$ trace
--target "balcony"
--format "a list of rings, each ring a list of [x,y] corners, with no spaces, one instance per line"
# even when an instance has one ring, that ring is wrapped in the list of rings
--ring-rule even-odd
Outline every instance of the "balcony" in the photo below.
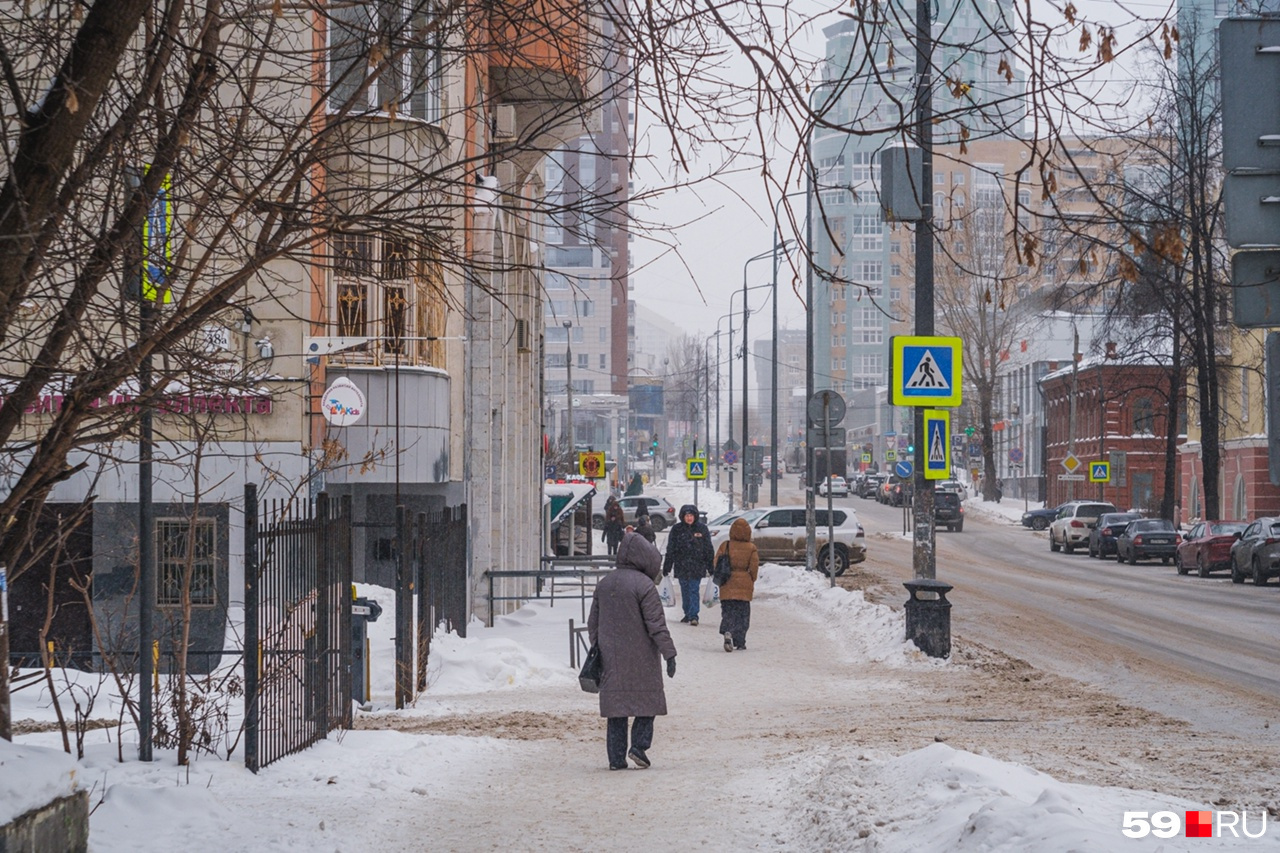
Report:
[[[587,5],[569,0],[507,0],[495,4],[491,13],[489,63],[493,97],[500,102],[584,102],[590,95],[587,78],[593,37]]]

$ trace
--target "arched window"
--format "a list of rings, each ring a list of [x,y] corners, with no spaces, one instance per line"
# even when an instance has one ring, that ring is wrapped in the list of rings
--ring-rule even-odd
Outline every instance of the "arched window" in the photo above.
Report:
[[[1240,519],[1244,519],[1248,518],[1246,485],[1243,476],[1237,475],[1235,486],[1235,490],[1233,508],[1233,518]]]
[[[1154,412],[1152,401],[1148,398],[1143,397],[1136,400],[1133,412],[1133,430],[1135,434],[1154,434]]]

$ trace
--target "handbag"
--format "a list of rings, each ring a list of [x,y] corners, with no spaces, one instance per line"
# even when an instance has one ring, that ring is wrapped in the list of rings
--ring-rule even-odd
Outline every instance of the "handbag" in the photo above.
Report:
[[[713,581],[716,586],[723,586],[730,578],[732,571],[732,564],[727,547],[725,551],[716,561],[712,577]]]
[[[582,690],[589,693],[600,693],[600,682],[603,670],[603,664],[600,650],[598,645],[592,645],[585,658],[579,676],[579,681]]]

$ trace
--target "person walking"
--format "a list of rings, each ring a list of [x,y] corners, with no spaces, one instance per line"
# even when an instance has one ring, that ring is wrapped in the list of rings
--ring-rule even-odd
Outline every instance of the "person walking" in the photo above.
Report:
[[[663,559],[658,549],[639,535],[626,532],[618,548],[616,568],[597,583],[588,620],[588,634],[591,644],[599,646],[603,666],[599,695],[600,715],[607,719],[606,747],[611,771],[626,769],[628,757],[640,770],[650,767],[648,752],[652,744],[655,716],[668,714],[662,677],[662,659],[666,661],[667,677],[675,677],[677,650],[670,634],[656,587]],[[628,738],[628,718],[633,720]]]
[[[697,507],[691,503],[681,507],[679,514],[680,521],[673,525],[669,533],[663,569],[664,576],[673,572],[680,585],[684,616],[681,621],[697,627],[700,604],[700,581],[712,572],[714,554],[709,529],[699,519]]]
[[[729,653],[736,649],[746,650],[745,642],[750,620],[750,606],[759,569],[759,559],[757,547],[751,542],[751,526],[744,518],[737,518],[731,526],[729,539],[720,545],[714,560],[718,563],[723,554],[728,553],[732,569],[729,579],[720,588],[722,617],[719,630],[724,639],[724,650]]]
[[[607,543],[607,554],[612,555],[616,554],[624,532],[625,516],[618,500],[611,495],[606,501],[604,509],[604,520],[602,539]]]
[[[653,528],[650,517],[647,513],[637,517],[635,532],[652,544],[656,544],[656,532]]]

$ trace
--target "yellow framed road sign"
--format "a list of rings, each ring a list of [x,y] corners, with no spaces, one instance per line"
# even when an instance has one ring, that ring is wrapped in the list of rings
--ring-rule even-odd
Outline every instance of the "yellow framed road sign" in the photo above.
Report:
[[[605,477],[605,452],[580,452],[578,455],[579,475],[591,479],[601,479]]]
[[[897,452],[893,449],[887,449],[885,456],[887,462],[892,462],[897,460]]]
[[[1091,461],[1089,464],[1089,481],[1096,483],[1106,483],[1110,482],[1110,463],[1107,461]]]
[[[707,479],[707,472],[706,459],[702,457],[686,458],[686,479],[691,480],[703,480]]]
[[[950,413],[943,410],[928,409],[924,411],[925,458],[924,477],[929,480],[943,480],[948,478],[951,470],[951,446]]]
[[[962,341],[957,337],[931,336],[894,336],[891,340],[891,385],[892,404],[900,406],[925,406],[958,407],[962,401],[961,385]]]

